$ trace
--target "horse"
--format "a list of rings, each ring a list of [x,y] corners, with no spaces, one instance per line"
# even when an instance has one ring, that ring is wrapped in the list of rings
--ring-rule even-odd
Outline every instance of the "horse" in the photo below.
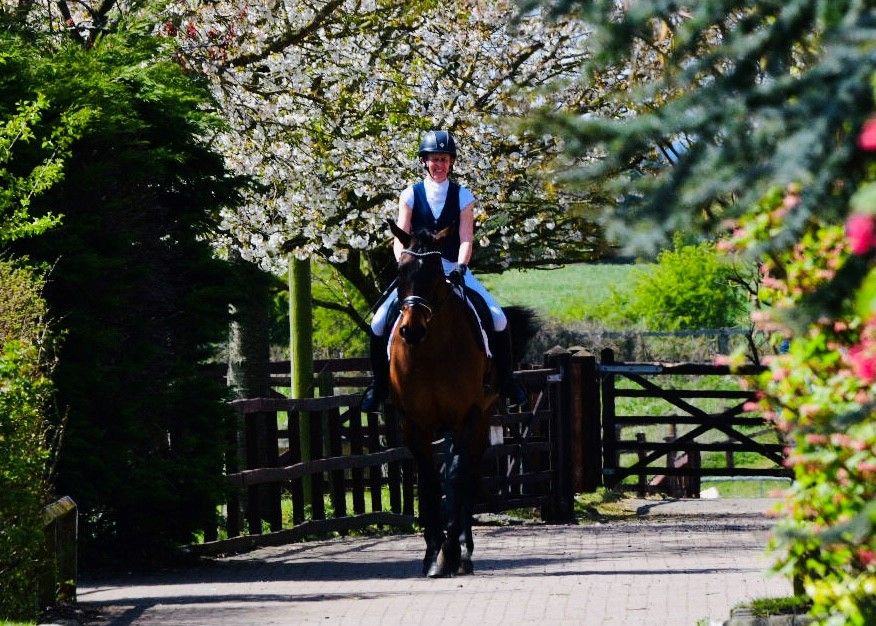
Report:
[[[489,422],[499,398],[497,372],[485,350],[483,335],[461,293],[445,278],[439,249],[441,240],[449,233],[449,228],[435,233],[423,231],[411,235],[391,222],[390,229],[404,246],[398,265],[398,297],[401,311],[391,334],[389,384],[393,404],[401,415],[404,441],[413,455],[418,472],[419,519],[426,545],[422,574],[431,578],[473,573],[472,511],[479,481],[481,460],[488,442]],[[521,330],[531,338],[533,313],[515,306],[515,316],[524,321]],[[443,471],[439,472],[433,456],[433,443],[442,440],[444,451]]]

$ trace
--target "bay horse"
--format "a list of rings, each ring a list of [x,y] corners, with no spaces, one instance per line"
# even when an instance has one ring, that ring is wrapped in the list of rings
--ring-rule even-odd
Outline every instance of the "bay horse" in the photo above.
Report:
[[[408,233],[391,222],[390,229],[404,246],[398,265],[398,298],[401,310],[391,335],[389,383],[392,400],[402,417],[404,439],[414,458],[418,472],[419,517],[426,544],[422,573],[430,578],[472,573],[472,510],[479,482],[481,460],[488,441],[489,422],[499,398],[497,373],[485,351],[484,340],[468,305],[455,287],[446,278],[441,263],[440,242],[450,231]],[[517,307],[509,307],[508,312],[524,321],[521,330],[530,338],[533,333],[533,312]],[[445,460],[442,473],[435,465],[432,443],[443,438]]]

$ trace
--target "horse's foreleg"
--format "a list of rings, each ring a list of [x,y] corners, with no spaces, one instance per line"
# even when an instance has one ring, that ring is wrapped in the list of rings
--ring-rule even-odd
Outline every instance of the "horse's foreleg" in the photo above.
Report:
[[[433,565],[440,549],[444,542],[444,534],[441,521],[441,489],[440,480],[433,461],[431,450],[431,446],[418,446],[415,451],[418,474],[418,483],[419,519],[423,532],[426,548],[423,564],[423,574],[427,575],[429,570]]]
[[[445,455],[443,481],[446,539],[434,566],[427,575],[435,577],[462,574],[470,574],[473,570],[471,562],[471,554],[473,550],[471,523],[475,492],[475,472],[472,465],[473,459],[471,453],[471,429],[467,428],[451,440],[449,450]]]
[[[466,426],[465,439],[468,444],[465,450],[468,456],[465,464],[466,472],[464,478],[460,483],[460,504],[458,516],[460,526],[459,530],[458,541],[460,549],[460,555],[457,573],[461,575],[473,574],[472,556],[474,548],[472,525],[474,504],[477,496],[481,472],[481,461],[487,442],[487,431],[488,423],[479,411],[473,410],[470,414]]]
[[[464,486],[464,492],[461,500],[459,513],[460,525],[460,531],[458,537],[458,541],[460,548],[460,558],[457,573],[463,575],[471,574],[473,572],[472,557],[474,546],[472,528],[472,523],[473,507],[475,496],[476,473],[474,473]]]

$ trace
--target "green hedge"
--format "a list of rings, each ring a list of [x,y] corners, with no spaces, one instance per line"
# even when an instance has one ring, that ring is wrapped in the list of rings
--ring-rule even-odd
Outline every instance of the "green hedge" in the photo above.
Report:
[[[5,261],[0,261],[0,341],[0,466],[0,595],[0,619],[33,619],[37,612],[35,582],[42,566],[44,543],[42,511],[50,493],[46,476],[51,454],[47,442],[49,422],[45,416],[53,386],[47,375],[48,366],[41,358],[40,343],[45,335],[43,320],[45,305],[39,294],[41,282],[35,274]]]

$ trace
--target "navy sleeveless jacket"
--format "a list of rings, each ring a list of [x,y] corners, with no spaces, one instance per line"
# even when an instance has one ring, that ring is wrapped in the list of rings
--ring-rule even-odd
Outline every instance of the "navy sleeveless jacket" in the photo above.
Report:
[[[451,232],[442,241],[441,253],[442,257],[452,262],[457,262],[460,243],[458,224],[460,211],[459,200],[460,187],[457,183],[450,181],[446,200],[442,211],[436,221],[427,200],[424,181],[413,185],[414,197],[411,231],[415,232],[420,229],[439,231],[451,225]]]

